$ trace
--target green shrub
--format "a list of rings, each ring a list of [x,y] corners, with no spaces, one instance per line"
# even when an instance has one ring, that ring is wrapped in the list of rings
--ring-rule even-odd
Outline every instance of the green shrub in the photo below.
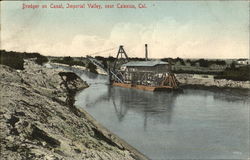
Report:
[[[23,70],[24,68],[24,61],[23,56],[24,58],[23,54],[21,54],[14,52],[6,52],[5,50],[1,50],[0,55],[0,64],[6,65],[12,68],[17,69]]]
[[[61,59],[54,59],[50,61],[52,62],[64,64],[71,66],[76,65],[81,66],[85,66],[85,63],[82,61],[78,61],[73,59],[72,57],[69,56],[65,57]]]
[[[228,68],[223,72],[222,73],[222,74],[215,77],[215,78],[220,79],[236,80],[237,81],[250,81],[250,67],[249,65],[247,66],[243,66],[238,68],[232,67],[234,68]]]
[[[10,51],[0,50],[0,64],[6,65],[15,69],[18,69],[23,70],[24,68],[24,59],[32,58],[36,58],[35,62],[40,65],[44,64],[44,63],[48,62],[48,61],[47,57],[43,56],[38,53],[28,53],[24,52],[24,53]]]
[[[94,63],[89,62],[86,68],[88,68],[90,72],[98,74],[96,73],[98,73],[96,69],[97,69],[96,65],[92,64]]]
[[[202,59],[200,59],[196,62],[199,62],[199,65],[202,67],[208,67],[209,65],[209,64],[208,60]]]

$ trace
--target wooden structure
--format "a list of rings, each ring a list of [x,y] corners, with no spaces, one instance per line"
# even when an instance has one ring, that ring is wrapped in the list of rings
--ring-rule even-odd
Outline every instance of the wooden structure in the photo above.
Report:
[[[147,50],[147,45],[145,45],[146,50],[145,53],[145,61],[129,61],[128,57],[125,51],[121,45],[120,47],[117,56],[117,58],[111,71],[111,72],[115,74],[110,74],[110,80],[113,85],[128,88],[133,88],[152,91],[170,89],[178,89],[179,84],[176,78],[172,72],[171,74],[171,67],[169,63],[168,62],[158,61],[151,61],[147,60],[148,53]],[[117,66],[118,62],[118,56],[124,54],[127,62],[121,65]]]
[[[118,86],[128,88],[132,88],[151,91],[166,90],[173,90],[178,89],[179,82],[177,80],[175,76],[171,71],[171,64],[167,62],[159,61],[154,61],[148,60],[148,56],[147,43],[145,46],[145,61],[130,61],[127,54],[122,46],[120,46],[115,60],[112,67],[110,65],[108,69],[103,66],[103,64],[94,58],[87,55],[88,60],[98,67],[102,69],[109,74],[109,78],[110,82],[113,86]]]

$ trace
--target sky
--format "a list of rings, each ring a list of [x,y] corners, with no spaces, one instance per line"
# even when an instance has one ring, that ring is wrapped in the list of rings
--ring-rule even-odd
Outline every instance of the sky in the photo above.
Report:
[[[88,55],[99,56],[116,56],[119,46],[123,45],[125,50],[130,57],[144,57],[145,53],[144,48],[144,44],[148,43],[149,58],[179,57],[184,58],[249,58],[249,1],[147,1],[70,1],[9,1],[1,1],[1,48],[9,51],[32,52],[38,52],[44,55],[57,56],[84,56]],[[85,4],[85,8],[80,8],[76,9],[68,8],[61,9],[57,8],[50,8],[50,4],[62,4],[65,8],[68,3],[72,5]],[[137,9],[131,8],[104,8],[108,4],[116,6],[118,4],[135,5]],[[49,8],[43,8],[33,9],[29,8],[23,9],[23,4],[32,4],[47,5]],[[103,9],[88,8],[87,4],[95,4],[102,5]],[[138,8],[139,3],[145,4],[148,8]]]

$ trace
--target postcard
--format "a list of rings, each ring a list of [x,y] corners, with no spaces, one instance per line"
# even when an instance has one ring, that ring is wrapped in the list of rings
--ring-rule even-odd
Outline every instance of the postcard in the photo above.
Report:
[[[1,158],[8,160],[17,159],[62,159],[69,160],[92,159],[143,160],[148,159],[157,160],[248,159],[250,154],[249,126],[250,98],[249,8],[249,1],[219,0],[210,1],[200,0],[193,1],[163,0],[68,0],[56,1],[52,0],[18,1],[2,0],[1,5],[1,41],[0,70],[1,106],[0,110],[1,150]]]

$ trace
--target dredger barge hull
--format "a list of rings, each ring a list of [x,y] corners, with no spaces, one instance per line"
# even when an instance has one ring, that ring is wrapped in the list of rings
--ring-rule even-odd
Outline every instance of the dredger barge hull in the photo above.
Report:
[[[139,85],[135,85],[123,83],[119,83],[115,82],[111,84],[114,86],[116,86],[126,88],[138,89],[140,90],[151,91],[155,92],[153,91],[167,91],[180,90],[180,88],[174,88],[170,86],[153,86]]]

